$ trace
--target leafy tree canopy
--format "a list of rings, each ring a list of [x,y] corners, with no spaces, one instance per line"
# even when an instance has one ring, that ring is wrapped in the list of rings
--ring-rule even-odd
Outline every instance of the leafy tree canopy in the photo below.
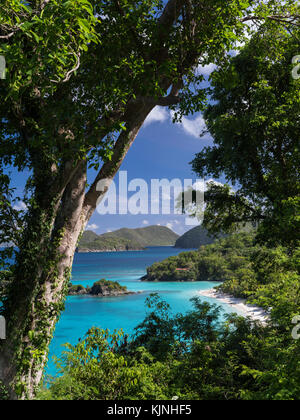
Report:
[[[208,204],[205,216],[205,224],[214,232],[223,231],[228,232],[233,228],[235,223],[251,221],[260,223],[259,236],[262,241],[295,245],[299,239],[300,223],[299,215],[300,205],[299,197],[300,189],[299,164],[300,104],[300,82],[292,77],[292,59],[299,50],[299,30],[288,31],[284,28],[280,29],[272,27],[261,28],[241,51],[238,55],[222,66],[213,75],[211,79],[212,87],[210,91],[213,103],[209,106],[205,113],[207,128],[214,138],[214,146],[206,148],[198,154],[192,163],[194,170],[201,176],[211,176],[218,177],[225,173],[227,181],[234,186],[235,192],[229,186],[211,185],[206,197]]]

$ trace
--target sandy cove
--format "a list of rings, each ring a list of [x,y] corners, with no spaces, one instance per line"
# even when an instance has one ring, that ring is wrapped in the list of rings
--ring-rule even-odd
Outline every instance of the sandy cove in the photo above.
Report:
[[[265,310],[257,306],[253,305],[247,304],[245,299],[240,299],[224,293],[217,290],[213,288],[213,289],[198,291],[199,295],[210,298],[215,299],[230,306],[237,311],[239,315],[246,317],[250,317],[254,321],[259,321],[264,324],[269,320],[269,314]]]

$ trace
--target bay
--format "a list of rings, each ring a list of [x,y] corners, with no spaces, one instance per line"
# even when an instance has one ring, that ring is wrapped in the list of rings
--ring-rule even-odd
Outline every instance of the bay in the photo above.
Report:
[[[183,283],[173,282],[154,283],[150,282],[143,282],[139,279],[146,274],[147,267],[168,257],[177,255],[184,250],[171,247],[151,247],[143,251],[91,253],[79,253],[75,255],[72,276],[72,283],[90,287],[95,281],[104,278],[108,280],[116,281],[125,286],[130,290],[143,293],[128,296],[104,298],[85,296],[71,296],[67,298],[65,309],[57,325],[53,339],[50,347],[49,360],[46,371],[46,375],[54,376],[58,373],[52,356],[60,356],[64,349],[62,344],[69,343],[75,345],[87,332],[92,327],[98,327],[112,331],[121,329],[128,334],[132,334],[136,326],[144,319],[147,312],[145,305],[145,300],[150,293],[157,293],[171,305],[172,313],[185,312],[192,307],[190,300],[200,290],[210,289],[220,283],[202,282],[187,282]],[[221,303],[225,313],[232,312],[230,306]],[[217,303],[214,299],[203,297],[200,298],[211,303]]]

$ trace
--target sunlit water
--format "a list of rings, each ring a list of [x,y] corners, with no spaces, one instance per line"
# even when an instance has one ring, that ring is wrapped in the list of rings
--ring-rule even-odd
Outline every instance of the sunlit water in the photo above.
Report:
[[[219,283],[201,282],[180,283],[176,282],[164,282],[157,283],[140,281],[141,277],[146,274],[147,267],[170,256],[178,255],[182,250],[171,247],[151,247],[145,251],[125,252],[76,254],[74,263],[72,280],[73,284],[81,284],[85,286],[91,286],[94,282],[103,278],[110,280],[117,281],[132,291],[143,291],[139,294],[120,297],[101,298],[85,296],[76,296],[68,297],[65,309],[56,328],[55,335],[50,347],[50,355],[46,373],[51,376],[57,374],[53,356],[59,356],[63,350],[62,344],[67,343],[76,344],[79,338],[83,337],[90,328],[94,326],[109,330],[122,329],[126,333],[131,334],[136,326],[144,319],[147,311],[145,307],[145,299],[151,293],[157,292],[165,300],[170,304],[173,312],[185,312],[192,307],[190,300],[200,290],[210,289]],[[228,305],[220,304],[226,313],[232,311]],[[211,303],[217,303],[214,299],[202,297],[202,299]]]

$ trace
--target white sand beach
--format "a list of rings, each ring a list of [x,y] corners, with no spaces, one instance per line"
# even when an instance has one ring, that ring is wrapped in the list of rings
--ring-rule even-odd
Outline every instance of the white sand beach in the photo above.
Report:
[[[198,293],[202,296],[210,298],[215,299],[232,307],[234,313],[235,310],[239,315],[246,317],[250,317],[253,321],[259,321],[263,324],[265,324],[269,318],[269,314],[263,309],[254,305],[247,304],[245,299],[240,299],[224,293],[217,290],[213,288],[213,289],[199,291]]]

